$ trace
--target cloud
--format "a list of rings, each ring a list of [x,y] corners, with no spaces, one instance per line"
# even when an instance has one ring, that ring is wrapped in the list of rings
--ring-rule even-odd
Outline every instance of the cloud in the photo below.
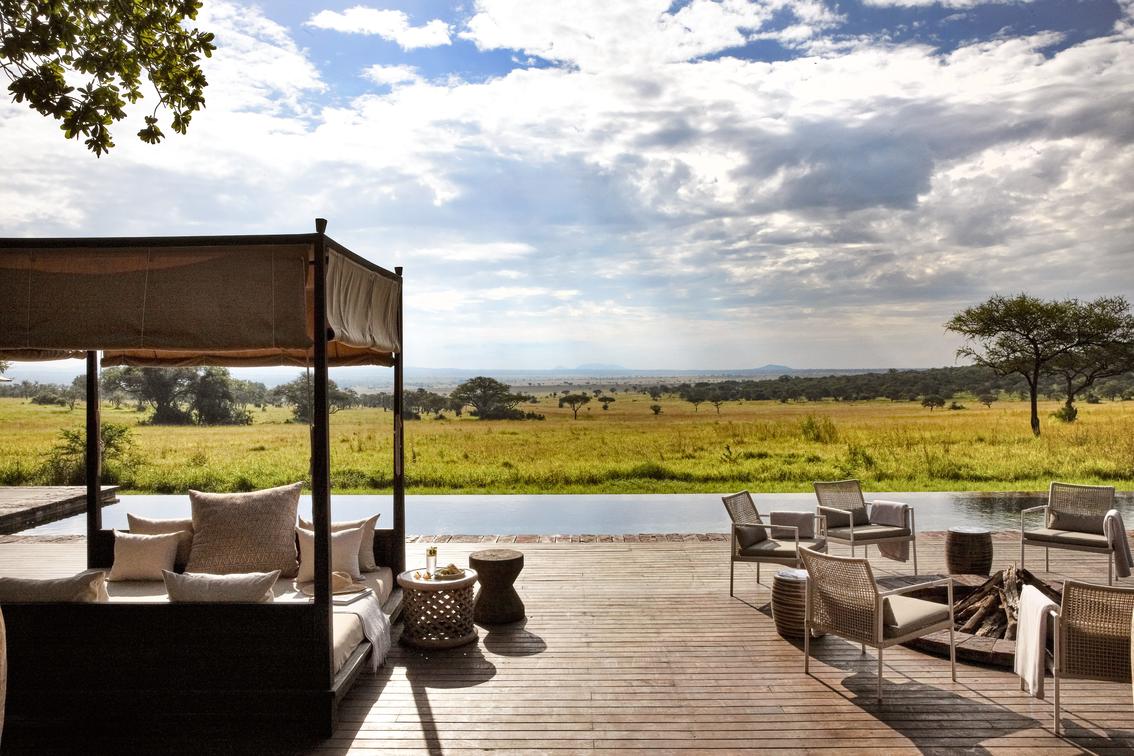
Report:
[[[451,45],[450,26],[440,19],[433,19],[420,26],[413,26],[405,12],[396,10],[382,10],[361,6],[354,6],[342,12],[324,10],[315,14],[306,22],[307,26],[352,34],[375,35],[398,44],[405,50]]]
[[[334,238],[387,266],[406,265],[406,336],[416,365],[537,366],[610,361],[633,366],[722,367],[780,362],[802,366],[932,365],[951,362],[954,345],[940,327],[952,312],[998,291],[1088,297],[1133,289],[1134,131],[1127,107],[1133,96],[1134,37],[1124,25],[1108,35],[1062,46],[1056,33],[974,40],[946,54],[924,42],[898,45],[871,36],[841,37],[823,7],[801,3],[643,4],[508,4],[485,0],[473,9],[466,32],[480,49],[506,50],[541,60],[471,81],[388,60],[363,74],[384,88],[356,96],[358,63],[345,67],[353,81],[342,85],[315,65],[330,53],[303,48],[263,11],[227,2],[208,6],[220,48],[208,63],[208,104],[184,137],[173,135],[158,148],[142,145],[120,124],[115,152],[98,162],[25,107],[0,102],[0,137],[9,146],[0,196],[0,227],[5,235],[170,234],[305,231],[315,216],[329,217]],[[765,63],[728,54],[733,45],[799,25],[812,29],[792,59]]]
[[[1028,4],[1034,0],[862,0],[864,5],[879,7],[902,7],[906,8],[927,7],[937,5],[946,8],[958,8],[969,9],[984,5]]]
[[[422,80],[415,67],[407,65],[384,65],[376,64],[367,67],[362,72],[363,77],[379,85],[395,86],[403,84],[414,84]]]

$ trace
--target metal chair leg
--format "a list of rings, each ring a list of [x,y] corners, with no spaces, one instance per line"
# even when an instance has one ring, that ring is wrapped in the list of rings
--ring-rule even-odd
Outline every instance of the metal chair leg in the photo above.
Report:
[[[917,550],[917,542],[916,537],[912,540],[913,559],[914,567],[914,573],[915,577],[918,573]]]
[[[1054,674],[1054,693],[1053,697],[1054,711],[1054,722],[1053,726],[1054,732],[1057,736],[1061,734],[1060,717],[1060,683],[1059,674]]]
[[[735,561],[730,559],[730,597],[734,597],[734,573]]]
[[[758,561],[757,564],[757,583],[760,584],[761,580],[761,565]]]
[[[1050,572],[1050,549],[1045,546],[1045,572]]]
[[[954,629],[952,625],[950,625],[949,632],[950,654],[951,675],[953,683],[957,681],[956,672],[956,661],[954,637]]]
[[[883,648],[877,648],[878,666],[877,693],[877,702],[880,706],[882,703],[883,671]]]
[[[1108,555],[1108,586],[1113,586],[1113,569],[1114,563],[1113,554]]]

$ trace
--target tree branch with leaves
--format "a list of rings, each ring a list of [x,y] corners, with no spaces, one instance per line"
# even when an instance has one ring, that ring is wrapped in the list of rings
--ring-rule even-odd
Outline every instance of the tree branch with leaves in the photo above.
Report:
[[[171,129],[184,135],[195,112],[203,108],[207,80],[199,64],[202,56],[210,57],[215,48],[214,35],[186,25],[196,18],[202,3],[198,0],[85,0],[38,2],[31,0],[0,0],[0,69],[8,79],[13,100],[59,122],[66,138],[84,139],[87,148],[100,157],[115,145],[108,127],[126,118],[125,105],[143,99],[143,79],[147,80],[155,92],[157,103],[136,135],[145,143],[156,144],[164,138],[157,115],[163,107],[172,113]],[[71,82],[81,78],[86,82],[74,87]]]

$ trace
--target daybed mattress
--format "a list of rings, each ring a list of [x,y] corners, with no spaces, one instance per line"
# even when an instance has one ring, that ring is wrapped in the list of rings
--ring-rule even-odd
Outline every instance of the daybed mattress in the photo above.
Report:
[[[107,582],[107,590],[111,602],[167,602],[168,598],[164,582],[160,581],[125,581]],[[394,578],[391,568],[381,566],[377,571],[363,574],[360,582],[373,590],[382,605],[385,606],[394,586]],[[276,602],[311,602],[313,599],[295,588],[294,581],[287,579],[279,579],[273,589]]]

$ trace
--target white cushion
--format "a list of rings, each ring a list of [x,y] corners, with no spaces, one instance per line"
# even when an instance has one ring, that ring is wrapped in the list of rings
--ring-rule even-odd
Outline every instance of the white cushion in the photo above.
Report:
[[[376,514],[370,517],[357,520],[332,522],[331,527],[332,532],[362,527],[363,535],[359,551],[359,561],[360,569],[364,572],[372,572],[378,570],[374,554],[375,527],[380,514]],[[312,522],[300,517],[299,522],[301,528],[311,531],[315,529]]]
[[[331,533],[331,571],[340,571],[348,573],[353,579],[359,579],[361,575],[359,560],[359,545],[363,537],[363,528],[359,527]],[[296,579],[299,584],[314,581],[314,532],[303,528],[297,528],[296,533],[298,537],[300,556],[299,570]]]
[[[146,535],[157,535],[171,533],[179,533],[181,536],[175,561],[176,568],[182,571],[188,562],[193,538],[193,527],[191,518],[179,519],[151,519],[127,513],[128,527],[131,533]]]
[[[114,561],[107,580],[112,581],[137,580],[160,580],[163,570],[173,570],[179,544],[182,537],[181,533],[171,533],[160,535],[144,535],[115,531],[114,552]]]
[[[263,603],[272,602],[274,598],[272,589],[280,574],[279,570],[263,573],[239,573],[220,575],[213,574],[175,573],[167,570],[163,572],[163,578],[170,601],[192,603]]]
[[[189,490],[194,530],[192,546],[186,572],[220,574],[266,572],[278,569],[283,577],[295,577],[297,569],[294,527],[302,483],[245,493],[217,494]]]
[[[5,577],[0,577],[0,604],[9,603],[90,603],[107,601],[106,574],[104,570],[89,570],[70,577],[51,579],[36,579]]]

